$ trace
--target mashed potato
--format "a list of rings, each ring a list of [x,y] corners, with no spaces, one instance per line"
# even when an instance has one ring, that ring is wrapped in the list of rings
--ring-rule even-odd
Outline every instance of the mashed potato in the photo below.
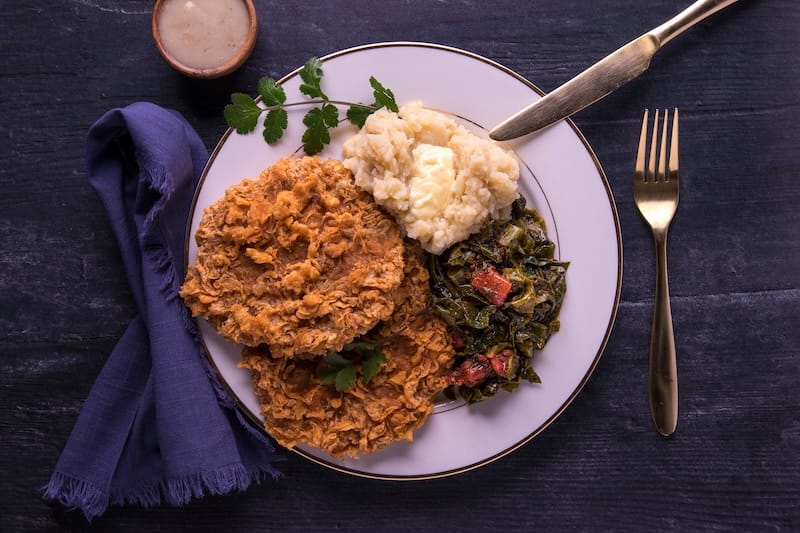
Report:
[[[382,108],[371,115],[359,133],[346,141],[343,148],[344,165],[352,171],[357,185],[372,194],[378,204],[390,211],[409,237],[417,239],[428,252],[438,254],[477,231],[488,218],[508,219],[511,204],[518,196],[517,185],[519,169],[516,159],[494,142],[480,138],[444,114],[423,108],[419,102],[402,106],[397,114]]]

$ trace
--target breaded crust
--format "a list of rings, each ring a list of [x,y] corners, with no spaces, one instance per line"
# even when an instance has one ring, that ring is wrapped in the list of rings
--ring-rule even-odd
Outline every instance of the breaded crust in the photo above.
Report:
[[[251,370],[256,394],[261,402],[265,430],[282,445],[290,448],[300,443],[307,443],[334,456],[356,456],[378,450],[399,439],[412,440],[412,434],[433,411],[433,395],[446,386],[445,376],[453,360],[454,353],[445,324],[436,317],[426,313],[429,291],[427,270],[424,265],[422,251],[418,244],[407,241],[405,277],[397,295],[395,313],[368,334],[369,340],[381,342],[387,360],[378,374],[366,386],[359,377],[351,389],[338,393],[333,386],[323,384],[317,374],[319,361],[295,359],[289,360],[272,357],[267,346],[243,349],[241,366]]]
[[[226,339],[249,346],[268,343],[273,357],[312,357],[331,351],[338,351],[355,337],[366,332],[393,313],[396,291],[403,277],[403,246],[400,228],[375,203],[370,195],[356,188],[352,174],[339,161],[305,157],[282,159],[267,169],[255,180],[246,180],[226,191],[225,196],[206,209],[195,237],[198,247],[197,261],[190,266],[180,293],[193,315],[203,317]]]

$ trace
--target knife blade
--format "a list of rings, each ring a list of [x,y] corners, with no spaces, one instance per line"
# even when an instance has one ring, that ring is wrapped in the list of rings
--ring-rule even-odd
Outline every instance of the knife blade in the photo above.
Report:
[[[597,101],[646,71],[649,66],[652,57],[658,49],[658,44],[652,36],[644,35],[629,43],[553,91],[496,126],[489,134],[492,139],[502,141],[516,138],[543,128],[575,113]]]
[[[640,75],[648,69],[652,58],[662,46],[679,34],[712,14],[738,0],[699,0],[663,24],[630,42],[556,89],[497,125],[489,133],[491,138],[498,141],[510,140],[541,129],[584,109]]]

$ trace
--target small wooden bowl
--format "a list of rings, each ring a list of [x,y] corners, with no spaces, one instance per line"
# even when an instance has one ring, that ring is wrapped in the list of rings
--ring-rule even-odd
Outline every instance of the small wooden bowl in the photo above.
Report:
[[[244,3],[248,13],[249,23],[246,38],[234,56],[222,64],[206,68],[195,68],[184,64],[174,57],[165,45],[159,27],[159,19],[164,5],[168,0],[156,0],[153,11],[152,20],[152,35],[158,50],[161,55],[170,66],[177,71],[189,77],[201,79],[214,79],[230,74],[239,68],[250,55],[255,45],[257,34],[257,20],[255,7],[252,0],[239,0]]]

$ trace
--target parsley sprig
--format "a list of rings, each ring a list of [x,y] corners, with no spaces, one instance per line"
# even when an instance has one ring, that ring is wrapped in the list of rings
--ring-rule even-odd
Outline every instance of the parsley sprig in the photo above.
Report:
[[[228,125],[242,135],[256,130],[261,113],[266,113],[263,124],[263,136],[266,142],[271,145],[277,143],[282,137],[288,126],[288,107],[313,105],[303,116],[303,123],[306,129],[302,137],[303,148],[306,154],[311,155],[319,153],[330,141],[330,129],[339,126],[339,106],[348,106],[346,113],[346,120],[361,128],[370,114],[383,107],[397,113],[398,108],[393,92],[385,87],[372,75],[368,80],[373,90],[374,102],[369,105],[330,99],[322,88],[322,80],[323,76],[322,63],[318,58],[312,57],[305,63],[300,72],[301,82],[299,92],[311,99],[307,101],[287,103],[285,90],[273,78],[263,77],[257,82],[257,91],[265,107],[259,106],[257,101],[246,93],[232,93],[231,102],[224,107],[224,117]]]
[[[366,386],[379,371],[382,364],[386,362],[386,357],[378,343],[370,342],[354,342],[345,345],[340,353],[329,353],[325,355],[318,369],[318,374],[322,382],[327,385],[334,385],[337,391],[341,392],[350,388],[355,384],[357,373],[357,363],[361,367],[362,381]]]

